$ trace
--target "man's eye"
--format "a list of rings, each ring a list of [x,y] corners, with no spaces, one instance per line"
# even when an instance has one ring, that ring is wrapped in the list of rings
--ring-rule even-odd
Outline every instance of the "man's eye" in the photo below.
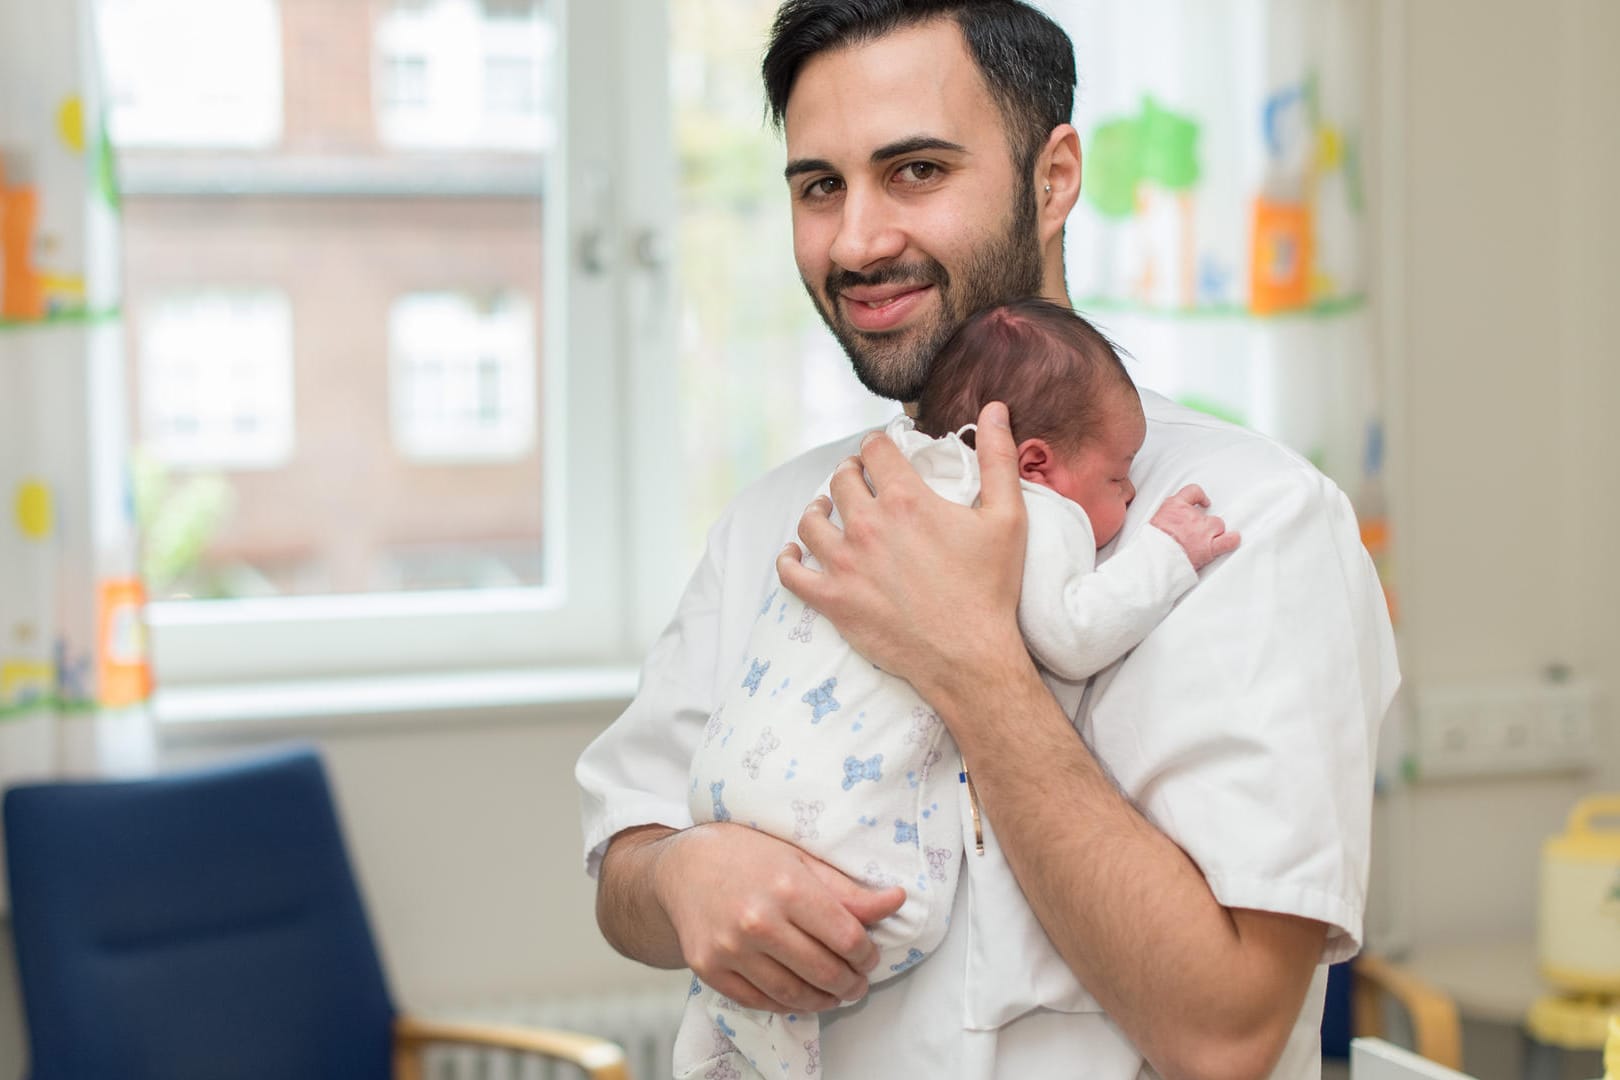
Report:
[[[899,174],[902,178],[912,182],[925,182],[936,177],[938,172],[938,167],[930,162],[912,162],[901,167]]]
[[[836,194],[840,186],[840,181],[834,177],[824,177],[811,182],[804,190],[805,198],[822,198]]]

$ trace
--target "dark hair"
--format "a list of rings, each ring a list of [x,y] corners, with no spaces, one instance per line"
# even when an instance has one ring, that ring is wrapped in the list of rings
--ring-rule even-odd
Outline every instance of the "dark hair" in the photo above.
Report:
[[[1135,389],[1113,343],[1087,320],[1066,307],[1042,299],[1030,298],[994,306],[976,313],[959,328],[936,356],[917,405],[916,425],[923,433],[938,437],[975,421],[981,408],[990,401],[1006,402],[1016,441],[1040,437],[1059,450],[1073,451],[1099,433],[1120,392]]]
[[[767,111],[772,124],[780,130],[793,86],[805,62],[821,52],[872,41],[896,30],[941,18],[954,20],[1002,115],[1018,169],[1028,173],[1052,129],[1071,120],[1076,73],[1072,43],[1065,32],[1043,13],[1019,0],[785,0],[777,11],[761,70],[767,96]]]

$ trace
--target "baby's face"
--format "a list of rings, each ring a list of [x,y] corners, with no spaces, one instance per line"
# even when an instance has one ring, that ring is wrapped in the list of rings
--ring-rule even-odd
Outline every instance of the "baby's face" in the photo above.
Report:
[[[1048,487],[1082,506],[1090,520],[1099,547],[1108,543],[1118,534],[1135,491],[1129,476],[1130,466],[1145,440],[1146,426],[1139,402],[1133,393],[1112,412],[1098,437],[1087,440],[1078,450],[1065,456],[1053,472]]]

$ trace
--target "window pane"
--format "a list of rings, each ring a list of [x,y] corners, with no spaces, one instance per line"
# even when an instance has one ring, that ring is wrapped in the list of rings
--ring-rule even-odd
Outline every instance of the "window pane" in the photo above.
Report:
[[[842,351],[823,326],[805,294],[794,266],[782,140],[765,124],[759,69],[760,51],[779,0],[674,0],[671,7],[671,87],[680,170],[681,394],[689,492],[683,541],[691,562],[715,517],[740,487],[794,454],[893,416],[899,407],[870,395],[856,380]]]
[[[97,0],[101,44],[116,103],[111,121],[124,191],[126,286],[134,426],[142,457],[137,486],[149,584],[157,599],[342,594],[547,585],[543,572],[542,187],[555,136],[551,86],[557,60],[548,4],[530,0]],[[192,47],[204,25],[210,49]]]

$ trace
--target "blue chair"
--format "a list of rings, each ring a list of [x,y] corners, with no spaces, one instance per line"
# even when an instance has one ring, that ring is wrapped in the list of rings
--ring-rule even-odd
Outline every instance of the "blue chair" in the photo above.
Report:
[[[5,793],[4,816],[16,957],[30,1038],[33,1080],[288,1080],[295,1077],[340,1080],[418,1080],[424,1048],[433,1043],[477,1044],[574,1062],[593,1080],[628,1080],[623,1054],[612,1042],[569,1033],[429,1023],[398,1016],[390,997],[321,764],[313,752],[303,750],[238,765],[134,782],[54,783],[17,787]]]

